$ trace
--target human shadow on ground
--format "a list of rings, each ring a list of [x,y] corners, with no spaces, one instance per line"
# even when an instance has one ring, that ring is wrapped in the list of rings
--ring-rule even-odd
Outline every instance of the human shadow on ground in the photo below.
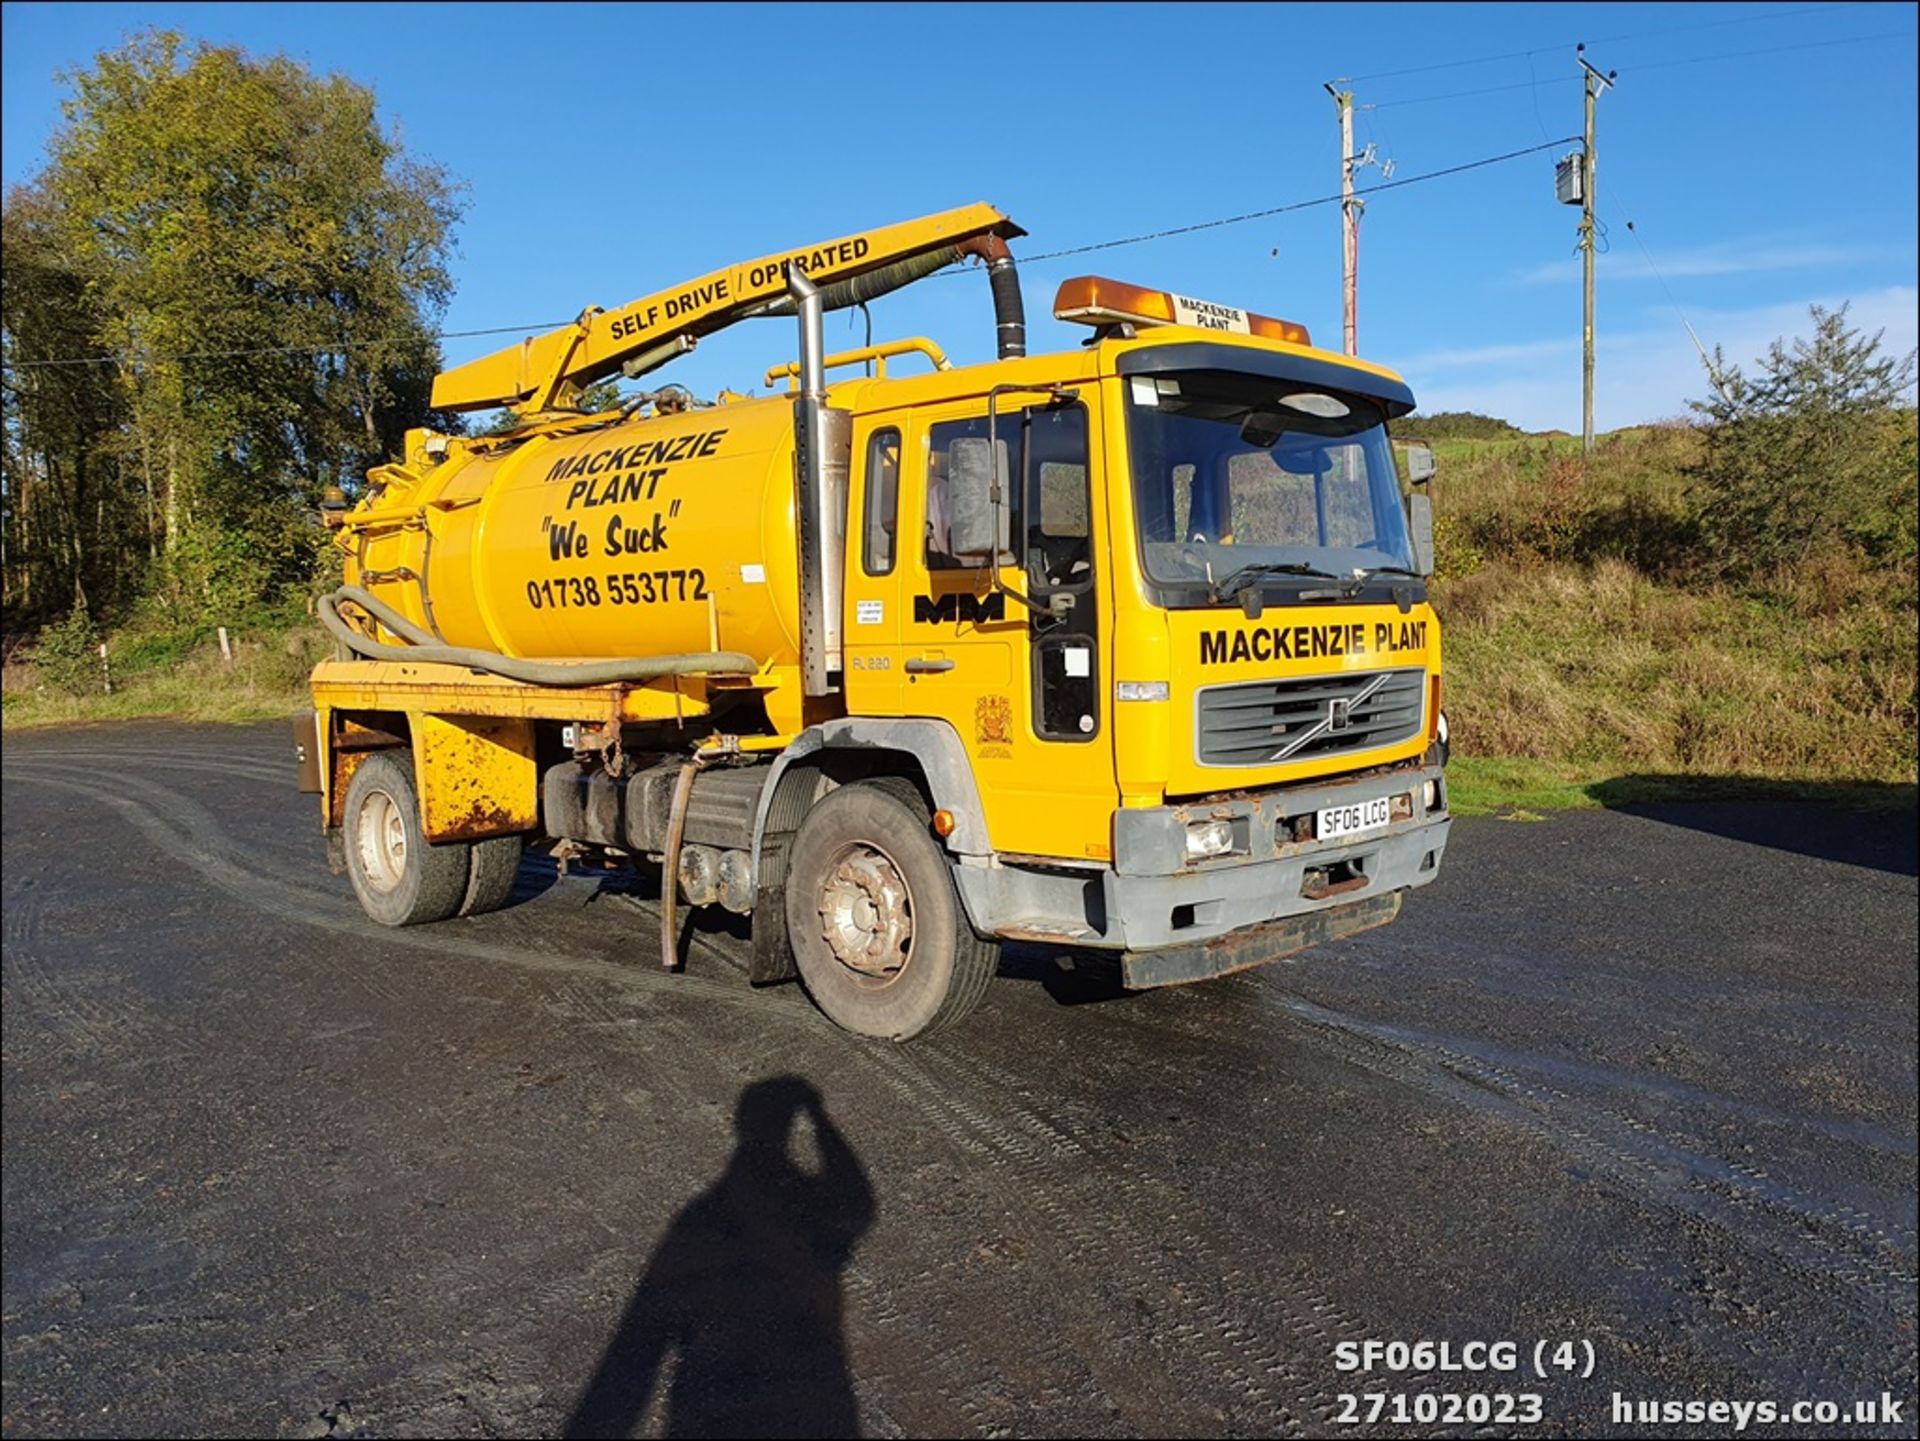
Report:
[[[1920,874],[1920,842],[1916,830],[1914,786],[1868,782],[1802,783],[1747,776],[1710,777],[1637,775],[1597,782],[1587,787],[1588,795],[1609,809],[1746,843],[1905,876]]]
[[[714,1184],[682,1209],[658,1243],[597,1368],[563,1428],[567,1437],[625,1436],[646,1415],[657,1388],[664,1386],[664,1429],[667,1436],[854,1436],[859,1416],[845,1349],[841,1274],[875,1215],[875,1199],[864,1166],[828,1117],[816,1088],[792,1075],[757,1082],[742,1093],[736,1107],[737,1146],[726,1170]],[[812,1151],[817,1167],[794,1159]]]

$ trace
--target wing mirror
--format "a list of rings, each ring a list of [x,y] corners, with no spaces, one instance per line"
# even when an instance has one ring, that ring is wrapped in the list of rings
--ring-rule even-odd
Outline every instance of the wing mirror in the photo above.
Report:
[[[1011,562],[1010,512],[1006,501],[1009,467],[1007,443],[974,437],[953,439],[948,450],[948,508],[950,553],[959,559],[984,567]]]
[[[1409,531],[1415,559],[1415,568],[1423,577],[1431,577],[1434,572],[1434,534],[1431,498],[1423,491],[1419,491],[1406,498],[1406,503]]]
[[[1414,486],[1424,486],[1431,481],[1436,471],[1436,462],[1431,448],[1424,444],[1409,444],[1406,449],[1406,463],[1409,482]]]

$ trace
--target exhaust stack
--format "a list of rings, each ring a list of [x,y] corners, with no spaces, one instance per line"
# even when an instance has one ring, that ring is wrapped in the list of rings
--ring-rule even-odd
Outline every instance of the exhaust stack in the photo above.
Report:
[[[841,640],[846,506],[850,464],[851,414],[827,407],[824,373],[824,296],[795,265],[788,274],[788,289],[798,316],[800,362],[799,387],[794,400],[796,510],[800,548],[801,595],[800,615],[803,694],[811,698],[835,693],[842,668]]]

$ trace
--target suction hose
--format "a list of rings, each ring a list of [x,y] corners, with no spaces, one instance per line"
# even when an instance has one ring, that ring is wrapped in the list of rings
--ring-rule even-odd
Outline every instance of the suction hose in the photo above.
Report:
[[[446,645],[363,588],[347,585],[320,599],[316,607],[323,627],[339,642],[358,655],[375,660],[451,664],[534,685],[569,687],[645,682],[667,676],[708,673],[752,674],[758,667],[751,657],[737,652],[687,653],[649,657],[580,662],[539,661],[513,658],[482,649]],[[377,641],[350,626],[337,610],[341,603],[353,604],[409,644],[395,645]]]

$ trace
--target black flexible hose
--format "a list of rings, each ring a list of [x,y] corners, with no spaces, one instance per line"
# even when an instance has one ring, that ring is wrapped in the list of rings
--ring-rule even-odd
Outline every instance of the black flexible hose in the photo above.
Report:
[[[343,586],[318,601],[317,611],[323,627],[339,642],[362,657],[379,660],[457,665],[533,685],[575,687],[648,681],[667,676],[693,674],[752,674],[759,668],[751,657],[737,652],[686,653],[600,661],[566,662],[519,659],[476,648],[448,646],[360,586]],[[337,611],[341,603],[352,603],[409,644],[397,645],[380,642],[351,627]]]
[[[988,273],[994,305],[999,359],[1021,358],[1026,355],[1026,331],[1023,302],[1016,265],[1011,256],[1001,256],[988,261]]]

